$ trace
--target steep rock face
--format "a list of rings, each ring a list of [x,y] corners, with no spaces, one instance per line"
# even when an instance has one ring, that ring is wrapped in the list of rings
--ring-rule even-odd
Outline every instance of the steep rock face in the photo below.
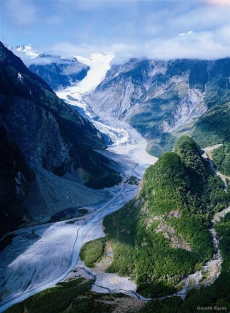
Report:
[[[83,155],[89,153],[96,154],[89,148],[88,143],[97,148],[103,148],[104,144],[100,139],[100,135],[90,124],[80,117],[76,116],[72,121],[62,117],[57,113],[43,107],[37,106],[37,104],[22,98],[14,98],[11,104],[8,97],[3,97],[1,109],[1,113],[11,132],[26,157],[30,162],[39,164],[49,170],[55,172],[59,167],[61,176],[67,171],[74,171],[75,168],[81,167],[80,162],[85,161]]]
[[[82,80],[86,75],[90,67],[80,62],[76,58],[70,59],[63,59],[57,56],[48,55],[44,54],[39,55],[39,56],[32,60],[33,63],[28,66],[31,71],[39,76],[47,82],[52,89],[56,90],[68,87],[69,86]]]
[[[197,119],[203,115],[216,104],[221,105],[225,104],[228,100],[230,95],[229,78],[230,72],[230,58],[215,61],[185,60],[157,61],[132,59],[127,63],[123,65],[113,65],[105,79],[95,90],[92,94],[88,95],[85,99],[94,112],[106,119],[114,118],[122,120],[125,120],[138,130],[149,142],[149,151],[156,155],[162,154],[163,149],[170,150],[179,132],[191,130]]]
[[[100,154],[94,151],[94,149],[104,149],[105,145],[102,139],[101,134],[93,125],[82,117],[68,105],[59,99],[46,82],[36,75],[28,70],[22,61],[0,43],[0,116],[8,133],[15,141],[25,159],[35,171],[37,176],[41,174],[36,169],[42,167],[51,173],[61,176],[66,176],[71,175],[71,179],[88,185],[95,188],[102,188],[106,186],[110,186],[120,181],[120,176],[113,170],[109,167],[110,161]]]
[[[0,158],[0,237],[6,232],[17,226],[22,219],[25,213],[25,209],[22,204],[24,198],[29,189],[30,184],[34,177],[34,173],[30,168],[23,155],[15,142],[7,130],[2,120],[0,118],[0,151],[1,149]]]
[[[136,59],[131,59],[128,63],[121,66],[113,65],[111,69],[107,74],[104,80],[91,95],[85,97],[86,102],[90,104],[94,112],[102,117],[107,118],[125,119],[132,109],[146,92],[151,82],[151,74],[154,72],[160,72],[163,70],[161,66],[155,65],[155,62],[143,61]]]
[[[179,103],[176,108],[175,112],[173,113],[174,117],[174,125],[172,129],[169,128],[169,132],[177,129],[181,126],[183,126],[190,122],[191,120],[195,118],[199,118],[200,116],[206,112],[206,108],[204,105],[204,95],[199,90],[195,89],[187,89],[186,95],[185,96]]]

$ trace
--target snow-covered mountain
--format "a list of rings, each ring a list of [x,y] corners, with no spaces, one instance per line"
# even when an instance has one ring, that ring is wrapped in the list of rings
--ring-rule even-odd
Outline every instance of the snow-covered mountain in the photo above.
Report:
[[[31,58],[35,58],[39,56],[41,53],[36,51],[33,49],[31,44],[27,45],[24,45],[20,44],[15,47],[15,50],[21,53],[23,53]]]
[[[19,57],[24,61],[25,60],[32,59],[38,57],[41,53],[34,50],[31,44],[26,45],[20,44],[15,47],[13,47],[4,43],[3,45],[9,50],[13,52],[13,53]]]
[[[27,68],[20,59],[10,51],[0,42],[0,144],[3,150],[0,160],[0,166],[2,170],[0,174],[0,181],[4,181],[4,185],[0,189],[0,195],[3,200],[0,204],[0,237],[3,232],[2,228],[4,225],[4,233],[19,224],[24,214],[24,208],[28,209],[30,217],[37,212],[43,212],[39,218],[46,221],[55,213],[62,210],[66,207],[77,206],[80,202],[80,196],[84,202],[82,187],[83,183],[92,188],[99,188],[108,187],[115,177],[114,185],[122,179],[110,165],[110,160],[94,150],[106,149],[106,145],[101,134],[89,121],[84,118],[74,109],[58,98],[46,82]],[[73,181],[80,186],[80,191],[76,191],[79,197],[74,196],[75,202],[69,201],[71,197],[64,198],[53,185],[56,176]],[[36,181],[29,191],[29,182],[31,175]],[[67,184],[64,180],[62,190],[66,189]],[[50,205],[45,201],[52,199]],[[33,168],[35,175],[30,174]],[[27,201],[25,198],[27,190],[28,192]],[[27,202],[21,207],[23,201]],[[59,199],[62,203],[58,205]]]

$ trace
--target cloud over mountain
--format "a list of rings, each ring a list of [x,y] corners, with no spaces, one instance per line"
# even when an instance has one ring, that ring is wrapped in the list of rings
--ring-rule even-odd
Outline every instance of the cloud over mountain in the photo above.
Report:
[[[1,5],[1,15],[2,23],[1,36],[2,41],[14,46],[20,42],[27,44],[31,43],[37,49],[43,51],[49,51],[68,56],[76,54],[90,55],[94,51],[112,51],[117,55],[117,59],[122,60],[131,57],[142,56],[168,59],[174,57],[211,59],[225,57],[230,54],[229,29],[230,12],[225,8],[230,4],[229,0],[177,1],[167,1],[129,0],[116,2],[111,0],[103,1],[62,0],[45,2],[37,0],[30,1],[20,0],[5,0]]]

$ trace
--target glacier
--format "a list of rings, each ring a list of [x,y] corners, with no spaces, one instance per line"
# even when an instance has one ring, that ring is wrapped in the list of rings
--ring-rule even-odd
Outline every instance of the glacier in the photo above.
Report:
[[[94,116],[83,99],[86,94],[91,91],[102,81],[110,67],[110,63],[115,56],[111,53],[94,54],[87,58],[76,57],[90,67],[88,74],[79,84],[57,92],[58,96],[70,104],[84,109],[85,113],[98,129],[108,135],[112,143],[107,150],[102,152],[119,164],[123,179],[122,184],[110,188],[106,188],[106,192],[111,194],[110,199],[95,206],[85,207],[88,211],[87,215],[69,220],[23,228],[12,232],[15,236],[8,247],[0,252],[1,266],[0,271],[2,300],[0,304],[0,313],[14,304],[20,302],[28,297],[54,285],[65,278],[77,264],[79,260],[79,252],[82,245],[86,242],[103,236],[102,221],[105,216],[117,210],[134,197],[138,190],[138,186],[125,183],[128,178],[133,175],[141,179],[147,167],[155,163],[157,159],[146,152],[147,141],[135,130],[125,122],[114,123],[111,119],[107,121],[98,119],[94,121]],[[129,287],[131,294],[135,292],[136,284],[112,274],[111,284],[105,284],[110,292],[118,292],[117,284],[113,284],[115,280],[122,283],[121,288],[128,293]],[[92,289],[99,290],[100,280],[103,288],[105,282],[102,277],[97,279],[97,284]]]

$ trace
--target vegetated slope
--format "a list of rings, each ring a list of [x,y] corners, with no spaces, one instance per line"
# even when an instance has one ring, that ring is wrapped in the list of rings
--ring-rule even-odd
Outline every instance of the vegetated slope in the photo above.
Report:
[[[230,176],[230,143],[225,143],[225,144],[214,150],[212,153],[213,160],[218,170],[219,171],[225,175]]]
[[[229,149],[230,141],[230,97],[229,92],[226,94],[226,90],[230,91],[230,79],[229,81],[230,67],[227,59],[222,61],[224,62],[217,61],[210,74],[214,78],[213,83],[209,85],[208,99],[207,100],[210,106],[210,110],[204,114],[196,124],[192,133],[192,136],[196,139],[198,143],[204,147],[209,145],[213,145],[219,143],[223,143],[223,146],[213,151],[213,160],[218,170],[222,173],[226,175],[230,175],[230,147]],[[223,76],[219,71],[219,67],[223,74]],[[218,89],[214,88],[218,85]]]
[[[46,82],[32,72],[23,64],[21,60],[10,51],[0,42],[0,116],[3,126],[7,132],[6,137],[12,137],[26,160],[38,175],[36,168],[42,167],[49,172],[60,176],[67,175],[71,175],[71,179],[82,182],[89,186],[96,188],[101,188],[107,186],[111,186],[121,181],[120,175],[110,168],[110,161],[100,154],[94,151],[94,149],[103,149],[106,147],[100,132],[89,122],[82,117],[68,105],[58,98]],[[14,190],[13,184],[11,189]],[[5,166],[3,162],[2,167]]]
[[[230,261],[230,253],[229,249],[230,237],[230,215],[229,213],[217,224],[216,229],[219,241],[219,246],[221,251],[221,255],[223,259],[223,262],[221,268],[221,272],[219,276],[216,281],[212,285],[205,288],[201,288],[200,290],[196,290],[196,289],[189,291],[181,308],[178,312],[181,313],[185,313],[189,312],[193,313],[197,312],[197,307],[209,307],[216,308],[216,310],[220,310],[228,312],[230,308],[230,296],[229,292],[230,286],[230,275],[229,271]]]
[[[40,54],[39,56],[31,60],[32,65],[31,63],[28,67],[31,71],[39,76],[47,82],[52,89],[56,90],[68,87],[75,83],[75,84],[80,81],[86,76],[90,67],[80,62],[76,58],[70,59],[64,59],[60,57],[56,56],[48,55],[44,54]]]
[[[191,289],[187,294],[183,302],[180,297],[174,297],[168,298],[161,300],[154,300],[146,304],[138,313],[163,313],[194,313],[205,308],[209,308],[210,311],[214,310],[218,311],[227,312],[230,310],[230,296],[229,292],[230,288],[230,275],[229,271],[230,261],[230,253],[229,249],[230,239],[230,214],[228,213],[218,224],[215,228],[218,236],[220,250],[223,261],[221,268],[221,272],[219,276],[212,285],[198,289]]]
[[[136,279],[138,287],[138,292],[146,296],[156,297],[175,291],[174,287],[187,275],[202,267],[200,266],[212,257],[213,251],[210,235],[208,230],[211,218],[215,212],[227,207],[229,196],[223,189],[223,184],[219,177],[215,176],[201,156],[200,149],[191,138],[184,136],[176,143],[175,152],[164,153],[155,164],[148,168],[144,176],[138,196],[120,210],[108,216],[104,220],[106,239],[111,241],[114,254],[112,263],[108,271],[130,276]]]
[[[215,61],[197,60],[188,60],[184,59],[180,60],[160,61],[133,59],[122,65],[113,65],[108,72],[104,81],[95,89],[93,93],[85,98],[86,102],[90,105],[93,111],[106,119],[113,118],[125,120],[140,132],[149,142],[148,151],[152,154],[158,156],[164,151],[170,151],[175,143],[177,137],[184,132],[190,132],[197,120],[216,105],[221,108],[229,102],[230,92],[230,85],[229,81],[230,69],[230,58]],[[214,125],[211,129],[215,130]]]
[[[230,138],[230,98],[229,96],[224,105],[223,105],[217,101],[217,104],[202,116],[196,124],[192,132],[193,137],[202,147],[211,146],[217,144],[222,144],[224,145],[213,151],[213,160],[217,168],[221,173],[226,175],[230,175],[230,156],[229,152]],[[221,88],[220,86],[220,96],[219,100],[221,101],[222,97]],[[228,82],[226,82],[226,86],[230,86]]]
[[[202,116],[196,124],[192,133],[193,138],[203,147],[213,145],[219,143],[226,143],[224,142],[230,143],[230,96],[224,105],[219,105],[217,100],[217,105],[213,107],[207,112]]]

